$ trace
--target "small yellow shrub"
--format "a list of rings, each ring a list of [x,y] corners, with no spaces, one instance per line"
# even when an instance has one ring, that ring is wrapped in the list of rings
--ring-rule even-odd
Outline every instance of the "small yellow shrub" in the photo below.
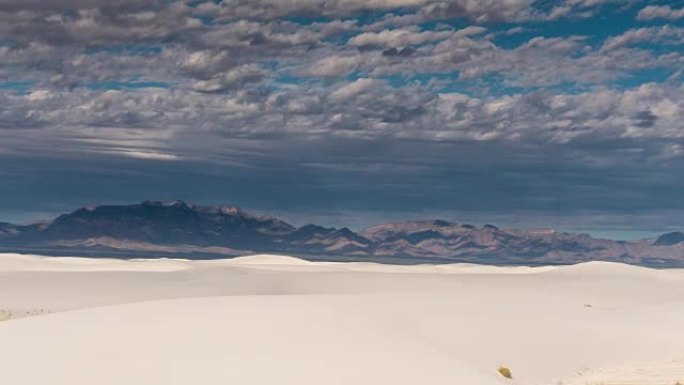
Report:
[[[498,368],[498,372],[504,377],[510,379],[512,379],[512,374],[510,369],[502,366]]]

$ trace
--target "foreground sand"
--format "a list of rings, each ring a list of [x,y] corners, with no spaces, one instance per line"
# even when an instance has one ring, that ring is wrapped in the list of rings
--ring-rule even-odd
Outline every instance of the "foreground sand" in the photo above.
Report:
[[[592,263],[566,267],[516,268],[467,265],[421,266],[393,266],[359,263],[311,263],[289,257],[259,256],[220,261],[144,260],[129,261],[42,257],[0,254],[0,318],[15,318],[0,323],[0,364],[2,380],[10,384],[245,384],[540,384],[673,385],[684,382],[684,270],[654,270],[610,263]],[[511,368],[514,380],[503,379],[495,370],[502,365]]]

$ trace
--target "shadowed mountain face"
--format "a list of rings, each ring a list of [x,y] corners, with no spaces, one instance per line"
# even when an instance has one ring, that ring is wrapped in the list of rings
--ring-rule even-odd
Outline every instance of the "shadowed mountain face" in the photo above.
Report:
[[[670,233],[666,233],[661,236],[655,241],[654,245],[661,246],[671,246],[679,244],[684,242],[684,233],[680,232],[672,232]]]
[[[59,216],[51,223],[24,227],[14,239],[24,242],[52,243],[105,237],[114,239],[144,242],[155,244],[180,244],[230,246],[239,248],[256,246],[260,249],[268,249],[273,247],[272,242],[278,235],[290,233],[296,229],[284,222],[270,217],[255,217],[235,207],[202,207],[191,205],[181,201],[165,204],[155,201],[147,201],[140,204],[124,206],[102,206],[91,208],[82,208],[72,213]]]
[[[169,246],[180,245],[198,248],[221,248],[210,251],[237,255],[252,251],[269,251],[322,252],[332,251],[349,252],[368,247],[371,243],[347,229],[338,229],[309,225],[298,229],[283,221],[267,216],[254,216],[236,207],[211,207],[197,206],[178,201],[166,204],[156,201],[146,201],[140,204],[120,206],[103,206],[83,208],[68,214],[61,215],[49,223],[20,226],[0,223],[0,244],[21,247],[50,247],[85,248],[96,247],[126,249],[142,249],[155,252],[155,245],[164,246],[163,251],[173,251]]]
[[[684,265],[684,233],[665,234],[652,243],[648,241],[623,242],[592,238],[586,234],[561,233],[551,230],[527,230],[501,229],[491,225],[479,227],[440,220],[380,224],[356,233],[347,228],[329,228],[311,224],[298,228],[273,217],[252,215],[235,207],[211,207],[197,206],[178,201],[166,204],[154,200],[133,205],[88,207],[60,216],[51,222],[22,226],[0,223],[0,245],[3,250],[39,250],[43,252],[57,251],[63,254],[125,255],[152,256],[216,257],[247,254],[251,252],[274,252],[325,257],[364,259],[411,259],[415,261],[453,261],[513,264],[571,263],[592,260],[603,260],[652,265]]]

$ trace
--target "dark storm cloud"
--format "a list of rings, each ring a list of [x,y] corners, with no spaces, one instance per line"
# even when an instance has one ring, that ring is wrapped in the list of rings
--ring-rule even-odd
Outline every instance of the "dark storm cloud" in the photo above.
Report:
[[[149,161],[144,168],[133,159],[101,157],[94,161],[76,154],[48,162],[27,157],[14,157],[11,164],[13,172],[2,187],[3,196],[12,197],[5,204],[10,207],[25,206],[37,201],[53,202],[55,195],[61,196],[61,210],[105,200],[109,202],[135,202],[152,195],[167,200],[190,197],[201,203],[237,203],[263,212],[280,211],[299,214],[300,219],[328,211],[327,223],[341,224],[342,220],[333,218],[351,210],[363,225],[381,217],[382,212],[446,217],[464,222],[483,221],[511,221],[511,212],[540,225],[556,224],[542,221],[557,218],[610,221],[619,226],[633,225],[624,221],[648,217],[653,212],[684,210],[676,190],[684,187],[675,173],[684,171],[681,160],[659,171],[642,163],[637,154],[624,164],[591,168],[554,148],[542,148],[491,141],[477,147],[465,142],[434,142],[399,140],[379,148],[375,143],[352,139],[280,141],[277,145],[252,143],[250,152],[223,153],[225,164],[211,163]],[[675,216],[656,222],[647,223],[654,228],[662,229],[677,225]],[[624,151],[641,144],[629,141],[613,146],[612,151]],[[574,155],[592,151],[589,145]],[[28,194],[13,194],[18,188]]]

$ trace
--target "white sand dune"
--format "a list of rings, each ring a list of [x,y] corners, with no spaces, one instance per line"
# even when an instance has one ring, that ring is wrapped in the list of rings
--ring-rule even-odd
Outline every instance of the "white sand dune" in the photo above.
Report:
[[[331,303],[329,297],[307,296],[288,298],[273,296],[238,296],[171,300],[98,308],[39,317],[6,324],[0,330],[0,338],[5,345],[9,340],[13,348],[0,353],[0,362],[10,362],[9,375],[23,383],[103,384],[267,384],[280,383],[303,384],[417,384],[429,378],[433,384],[452,384],[455,379],[477,384],[496,384],[498,379],[491,373],[481,373],[465,364],[451,359],[436,348],[376,319],[377,314],[356,315],[360,304],[354,299],[347,298]]]
[[[127,260],[104,258],[60,257],[49,257],[34,255],[16,254],[8,253],[0,254],[0,272],[51,271],[81,272],[108,271],[145,271],[164,272],[188,269],[192,267],[188,260],[170,259],[133,259]]]
[[[0,309],[4,314],[39,315],[0,322],[0,365],[3,381],[19,384],[237,384],[460,384],[673,385],[684,380],[684,270],[657,270],[607,263],[593,263],[564,267],[516,268],[469,265],[388,266],[369,263],[317,263],[287,257],[264,255],[217,261],[151,260],[120,261],[11,255],[0,255]],[[496,371],[501,364],[512,369],[513,381],[502,378]]]

